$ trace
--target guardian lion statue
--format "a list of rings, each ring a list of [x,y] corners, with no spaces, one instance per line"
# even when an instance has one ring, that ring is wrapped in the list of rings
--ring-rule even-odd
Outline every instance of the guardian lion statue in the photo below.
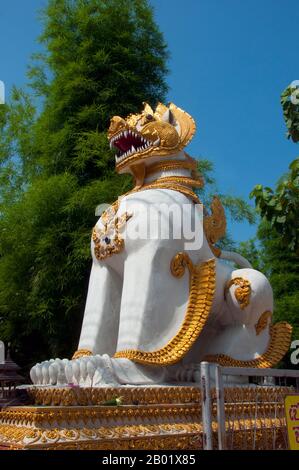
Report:
[[[273,297],[271,286],[263,274],[253,269],[248,261],[236,253],[221,251],[215,244],[225,233],[226,222],[223,208],[219,199],[215,196],[210,212],[202,208],[196,189],[203,185],[202,177],[197,173],[196,162],[184,150],[193,137],[196,127],[192,117],[174,104],[167,106],[159,103],[154,111],[147,103],[140,114],[131,114],[126,118],[112,117],[108,133],[110,147],[115,150],[116,172],[132,174],[136,183],[134,189],[123,195],[102,214],[92,232],[91,251],[93,261],[83,322],[78,349],[71,360],[52,359],[35,365],[30,372],[34,384],[64,385],[68,383],[90,386],[163,384],[198,381],[198,364],[204,360],[222,365],[264,368],[277,364],[288,350],[291,337],[291,326],[284,322],[272,325]]]

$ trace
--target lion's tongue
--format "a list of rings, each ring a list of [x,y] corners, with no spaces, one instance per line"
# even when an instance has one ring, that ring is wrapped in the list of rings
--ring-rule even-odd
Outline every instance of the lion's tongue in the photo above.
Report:
[[[133,146],[136,148],[140,146],[141,144],[141,139],[131,136],[127,136],[129,137],[119,139],[115,144],[122,152],[125,152],[131,149],[132,145]]]

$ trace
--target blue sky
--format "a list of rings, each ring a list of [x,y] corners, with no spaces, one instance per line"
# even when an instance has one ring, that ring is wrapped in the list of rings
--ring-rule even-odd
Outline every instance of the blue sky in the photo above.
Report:
[[[285,139],[285,129],[280,104],[280,93],[292,80],[299,79],[298,60],[298,37],[299,9],[297,0],[150,0],[155,9],[155,17],[169,47],[171,58],[169,63],[170,73],[168,80],[170,86],[169,99],[190,113],[196,119],[198,131],[188,151],[191,155],[210,159],[214,162],[219,191],[242,196],[247,199],[251,190],[257,182],[271,187],[287,169],[289,162],[297,156],[297,147]],[[21,86],[26,82],[26,67],[30,60],[30,55],[39,48],[35,41],[41,30],[36,14],[46,0],[0,0],[0,35],[1,47],[0,80],[4,80],[8,94],[13,84]],[[230,230],[236,240],[245,240],[254,235],[256,229],[245,224],[230,224]]]

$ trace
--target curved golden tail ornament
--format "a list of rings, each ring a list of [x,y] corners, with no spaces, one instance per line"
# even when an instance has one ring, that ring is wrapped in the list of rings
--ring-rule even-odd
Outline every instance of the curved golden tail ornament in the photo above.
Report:
[[[238,360],[224,354],[214,355],[209,355],[204,358],[205,361],[221,364],[221,366],[234,367],[261,368],[270,368],[276,365],[284,356],[288,351],[291,343],[292,327],[286,322],[281,322],[270,326],[270,339],[266,352],[255,359],[251,360]]]
[[[197,339],[202,331],[210,313],[215,290],[216,280],[215,259],[211,259],[198,265],[194,265],[187,253],[179,253],[172,259],[170,268],[173,275],[179,278],[184,275],[186,267],[188,268],[190,277],[190,289],[188,305],[184,320],[177,334],[162,348],[152,352],[137,350],[126,350],[117,352],[114,356],[116,358],[126,358],[138,363],[149,365],[159,365],[165,366],[174,364],[178,362],[185,356]]]

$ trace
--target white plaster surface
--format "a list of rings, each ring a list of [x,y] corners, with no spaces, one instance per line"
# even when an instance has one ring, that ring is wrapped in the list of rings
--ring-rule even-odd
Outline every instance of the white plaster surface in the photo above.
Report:
[[[128,212],[133,216],[127,223],[128,233],[126,233],[124,250],[100,262],[94,257],[93,242],[91,248],[93,259],[83,323],[78,349],[89,349],[95,355],[71,361],[56,359],[37,364],[30,372],[34,384],[60,384],[72,382],[88,386],[98,386],[124,384],[143,384],[164,383],[176,377],[176,370],[189,369],[187,380],[197,380],[196,367],[192,369],[191,364],[198,364],[206,354],[227,354],[237,359],[252,360],[267,349],[269,338],[268,328],[257,336],[254,326],[262,312],[273,309],[272,290],[266,278],[260,273],[249,267],[250,263],[237,255],[225,252],[223,256],[240,262],[242,269],[235,269],[220,259],[216,259],[216,290],[210,317],[195,345],[177,366],[165,367],[142,366],[125,359],[113,359],[114,352],[129,349],[152,351],[163,347],[176,335],[184,319],[189,296],[189,274],[187,268],[183,278],[175,278],[170,271],[170,261],[179,252],[186,251],[194,264],[200,263],[214,257],[204,236],[201,245],[197,250],[186,249],[187,240],[183,237],[176,239],[167,239],[166,235],[169,230],[169,206],[173,205],[182,208],[183,217],[189,217],[202,228],[202,218],[192,202],[184,195],[178,192],[164,189],[153,189],[131,194],[123,198],[118,209],[118,215]],[[226,282],[235,277],[244,277],[251,282],[252,292],[249,306],[242,310],[234,295],[235,286],[231,286],[225,298],[224,294]],[[148,209],[156,206],[156,212],[151,214],[150,224],[160,224],[160,235],[152,239],[136,238],[136,232],[147,223]],[[176,158],[183,158],[181,153]]]

